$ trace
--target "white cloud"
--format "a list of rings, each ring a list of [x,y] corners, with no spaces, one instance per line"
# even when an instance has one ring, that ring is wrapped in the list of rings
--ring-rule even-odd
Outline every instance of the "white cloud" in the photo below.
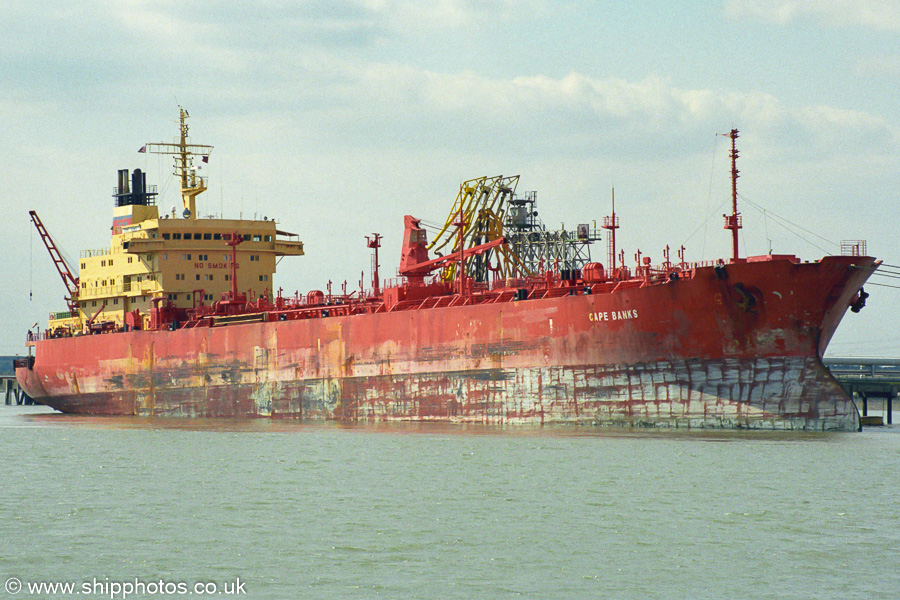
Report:
[[[750,17],[777,24],[784,25],[801,19],[812,19],[830,27],[859,26],[876,30],[896,31],[900,30],[900,4],[895,0],[729,0],[726,6],[726,15],[737,18]]]
[[[371,11],[389,19],[399,28],[427,26],[454,27],[505,20],[513,14],[546,12],[549,8],[548,0],[419,0],[415,1],[403,0],[358,0],[362,6]]]
[[[593,78],[574,72],[561,78],[540,76],[491,79],[470,72],[443,74],[402,66],[378,64],[367,69],[360,80],[348,82],[348,91],[357,97],[354,105],[368,98],[366,120],[376,113],[386,128],[402,133],[405,121],[415,128],[423,121],[433,119],[458,126],[465,121],[473,132],[494,131],[535,138],[552,153],[570,143],[574,132],[583,137],[595,137],[597,145],[613,131],[629,135],[654,134],[662,143],[724,124],[736,123],[742,128],[788,137],[781,142],[790,144],[792,137],[812,138],[829,143],[819,145],[823,152],[844,150],[855,141],[897,136],[897,128],[881,118],[862,111],[823,106],[787,106],[773,95],[756,91],[724,93],[707,89],[681,89],[666,78],[651,76],[635,81]],[[551,120],[553,127],[540,128],[533,125]],[[616,145],[629,146],[628,138],[616,140]],[[502,135],[491,142],[502,146]],[[353,114],[341,116],[352,119]]]

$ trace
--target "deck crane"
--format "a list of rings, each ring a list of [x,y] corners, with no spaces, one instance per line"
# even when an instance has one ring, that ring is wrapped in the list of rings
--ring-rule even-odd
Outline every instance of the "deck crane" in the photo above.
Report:
[[[56,245],[43,224],[36,211],[30,210],[29,214],[44,243],[65,286],[68,294],[65,299],[69,309],[75,317],[78,315],[78,310],[79,278],[73,275],[72,271],[61,255]]]
[[[461,184],[459,193],[445,224],[427,248],[440,256],[442,251],[457,255],[463,249],[473,248],[505,237],[504,224],[508,206],[514,199],[519,176],[482,177],[466,181]],[[517,254],[505,245],[499,244],[466,265],[467,275],[473,277],[478,281],[488,281],[491,271],[503,278],[532,274]],[[459,266],[455,261],[445,262],[441,276],[442,281],[450,281],[456,278],[456,270]]]

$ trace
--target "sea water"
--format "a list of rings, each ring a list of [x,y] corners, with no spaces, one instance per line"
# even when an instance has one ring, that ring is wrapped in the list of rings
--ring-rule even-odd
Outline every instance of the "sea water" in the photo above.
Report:
[[[0,585],[0,598],[99,598],[238,597],[258,599],[463,598],[467,599],[672,598],[900,598],[900,429],[884,428],[841,434],[622,431],[576,427],[490,427],[417,424],[363,425],[257,420],[198,420],[78,417],[58,414],[41,407],[0,407]]]

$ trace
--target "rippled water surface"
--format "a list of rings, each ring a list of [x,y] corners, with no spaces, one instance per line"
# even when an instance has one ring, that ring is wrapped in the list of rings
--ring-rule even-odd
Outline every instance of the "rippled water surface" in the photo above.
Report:
[[[245,598],[480,598],[791,598],[900,598],[900,428],[869,429],[858,434],[734,433],[616,431],[579,428],[509,428],[433,425],[371,425],[307,424],[287,421],[171,420],[72,417],[49,412],[43,407],[0,407],[0,495],[0,582],[14,577],[24,585],[20,592],[0,591],[0,598],[34,598],[27,586],[36,582],[73,582],[95,586],[78,598],[110,598],[116,582],[212,583],[218,592],[238,589]],[[75,598],[70,593],[43,594],[39,597]],[[125,597],[166,597],[138,592]]]

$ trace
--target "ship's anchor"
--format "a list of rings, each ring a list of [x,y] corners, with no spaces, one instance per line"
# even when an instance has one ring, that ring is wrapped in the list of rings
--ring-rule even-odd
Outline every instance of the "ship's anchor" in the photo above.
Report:
[[[756,298],[748,291],[744,287],[740,282],[734,285],[734,289],[737,291],[739,298],[735,301],[739,307],[746,312],[751,312],[757,302]]]
[[[850,305],[851,312],[858,313],[864,308],[866,304],[866,300],[870,295],[863,290],[865,289],[861,287],[855,299]]]

